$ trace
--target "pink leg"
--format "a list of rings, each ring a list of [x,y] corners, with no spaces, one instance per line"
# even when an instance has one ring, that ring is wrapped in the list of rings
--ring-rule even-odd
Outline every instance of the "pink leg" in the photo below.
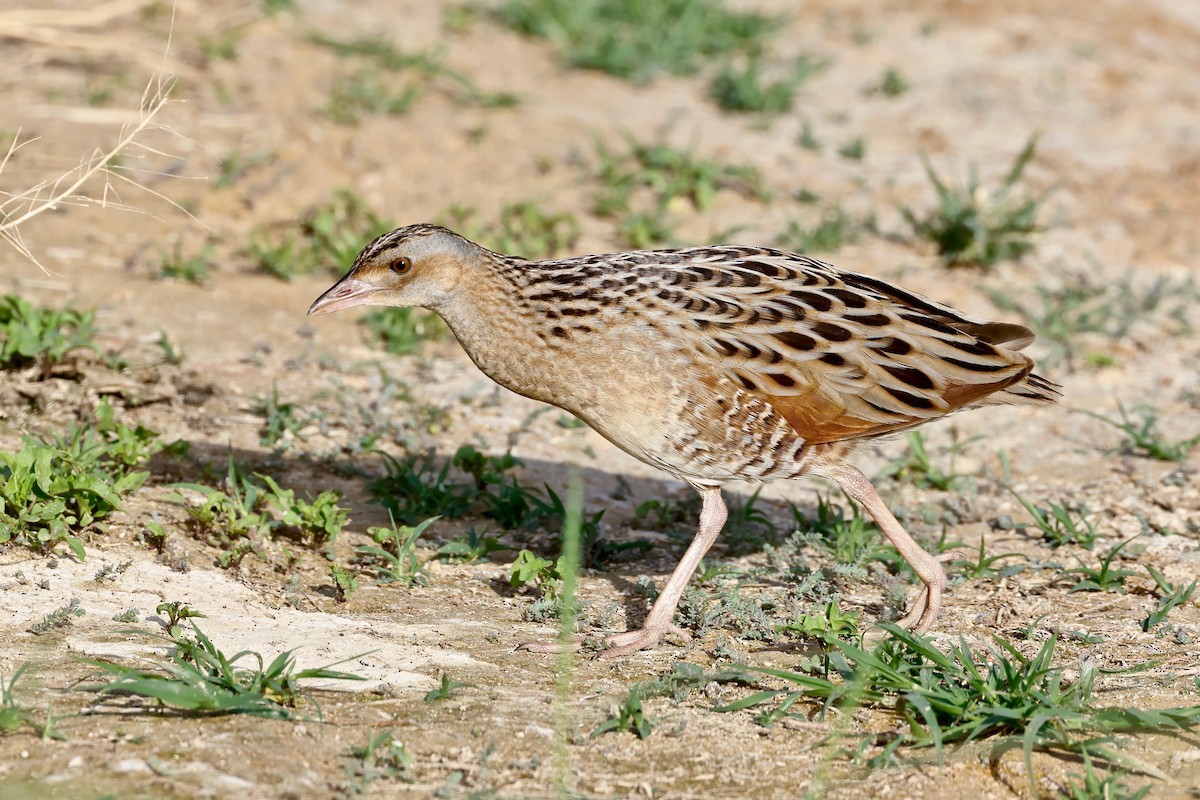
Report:
[[[923,585],[911,609],[896,623],[901,627],[913,629],[915,633],[924,634],[930,629],[941,611],[944,590],[948,581],[941,562],[962,558],[961,554],[955,552],[932,556],[920,547],[904,529],[888,509],[867,477],[857,467],[842,465],[826,472],[845,493],[864,507],[880,527],[886,537],[915,572]]]
[[[685,641],[691,641],[690,635],[673,624],[673,616],[684,591],[700,562],[711,547],[727,519],[727,510],[718,487],[699,489],[703,501],[698,532],[652,607],[642,628],[615,635],[600,641],[607,647],[598,654],[602,658],[616,658],[654,647],[667,633],[674,633]],[[544,653],[560,652],[561,645],[529,643],[517,648]],[[580,645],[576,643],[573,648],[578,649]]]

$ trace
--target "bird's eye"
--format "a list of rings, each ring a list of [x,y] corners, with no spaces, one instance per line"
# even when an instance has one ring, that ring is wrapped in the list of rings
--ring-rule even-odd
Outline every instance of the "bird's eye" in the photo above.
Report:
[[[412,262],[410,258],[406,257],[401,257],[392,261],[389,265],[391,271],[399,275],[405,274],[411,270],[412,266]]]

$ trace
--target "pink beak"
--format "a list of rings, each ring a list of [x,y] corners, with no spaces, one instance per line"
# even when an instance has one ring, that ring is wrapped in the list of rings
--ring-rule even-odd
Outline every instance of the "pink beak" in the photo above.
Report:
[[[353,279],[347,276],[339,281],[314,301],[308,310],[307,315],[312,316],[327,314],[343,309],[365,304],[369,302],[371,295],[378,291],[378,287],[364,281]]]

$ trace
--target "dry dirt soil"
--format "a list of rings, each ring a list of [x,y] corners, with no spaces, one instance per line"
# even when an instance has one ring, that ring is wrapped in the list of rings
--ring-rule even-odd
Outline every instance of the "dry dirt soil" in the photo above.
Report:
[[[972,440],[957,460],[964,488],[952,494],[898,480],[879,481],[889,502],[920,537],[1024,555],[1032,567],[1006,578],[956,578],[933,641],[985,647],[999,634],[1030,656],[1055,631],[1069,676],[1085,658],[1102,667],[1098,703],[1142,707],[1198,705],[1200,609],[1194,599],[1149,633],[1139,623],[1158,602],[1141,564],[1185,583],[1200,573],[1200,449],[1180,463],[1121,452],[1123,433],[1095,417],[1147,405],[1168,442],[1200,434],[1200,317],[1196,314],[1200,224],[1200,4],[1180,0],[738,2],[788,17],[770,52],[775,64],[806,54],[828,62],[799,89],[794,110],[769,118],[721,113],[707,95],[705,78],[658,77],[644,86],[564,66],[554,46],[510,32],[484,9],[468,15],[435,0],[301,0],[294,10],[269,16],[250,2],[47,2],[23,12],[10,0],[0,12],[0,130],[35,138],[0,173],[2,190],[17,193],[115,141],[156,69],[178,76],[169,106],[120,161],[150,192],[119,182],[83,190],[145,211],[65,204],[22,225],[23,240],[49,271],[0,248],[0,289],[45,305],[96,309],[100,346],[125,358],[124,370],[80,355],[56,374],[0,374],[0,447],[19,448],[23,434],[61,432],[108,396],[120,417],[191,444],[187,461],[156,460],[155,475],[104,528],[85,534],[86,562],[11,547],[0,554],[0,674],[30,664],[16,699],[40,718],[50,705],[65,740],[43,740],[27,730],[0,738],[0,797],[242,798],[554,796],[558,777],[585,798],[1028,797],[1021,751],[993,752],[988,743],[949,753],[941,766],[928,751],[901,750],[899,762],[873,771],[847,756],[865,735],[896,730],[895,718],[862,710],[821,720],[815,704],[772,726],[708,709],[745,693],[732,685],[646,702],[654,733],[590,735],[635,682],[667,673],[675,662],[793,666],[814,649],[791,636],[746,637],[730,616],[686,646],[673,643],[618,661],[576,660],[567,701],[555,702],[556,662],[514,647],[556,635],[554,625],[524,618],[534,597],[508,587],[510,551],[470,564],[429,563],[429,586],[374,585],[368,574],[345,603],[333,596],[326,556],[286,541],[228,571],[216,567],[217,548],[194,537],[170,483],[222,473],[228,456],[305,493],[337,488],[352,516],[332,555],[343,565],[387,515],[364,488],[382,463],[354,446],[370,428],[393,455],[433,450],[440,462],[464,444],[521,458],[520,483],[565,492],[570,464],[583,469],[588,514],[603,510],[602,535],[615,543],[644,538],[657,545],[581,575],[587,622],[619,630],[642,619],[646,600],[632,590],[639,575],[662,582],[684,546],[691,522],[656,530],[634,512],[646,500],[686,502],[691,491],[484,378],[453,341],[432,341],[413,354],[391,357],[372,345],[351,313],[307,321],[304,309],[347,263],[287,282],[256,271],[246,249],[257,232],[288,227],[344,187],[397,224],[432,221],[459,203],[492,222],[505,204],[527,200],[580,221],[571,253],[621,249],[614,222],[593,214],[598,141],[619,152],[629,137],[760,170],[775,200],[766,203],[722,191],[707,211],[673,207],[679,240],[773,243],[793,218],[816,220],[801,189],[875,226],[825,258],[846,268],[883,276],[981,315],[1053,319],[1061,287],[1073,287],[1120,330],[1093,332],[1068,308],[1064,349],[1044,337],[1031,350],[1066,393],[1057,407],[984,409],[929,427],[928,446],[941,464],[953,439]],[[161,633],[153,608],[179,600],[206,614],[201,627],[226,653],[294,651],[302,668],[342,660],[364,683],[320,684],[304,721],[185,716],[71,690],[92,671],[81,655],[161,663],[163,641],[131,633],[113,615],[137,607],[139,629]],[[1046,195],[1036,250],[988,269],[946,267],[907,227],[898,209],[935,204],[920,155],[957,181],[973,162],[986,186],[996,185],[1032,133],[1042,137],[1023,184]],[[406,52],[435,51],[485,92],[512,92],[518,104],[492,109],[465,101],[453,81],[435,80],[405,114],[365,113],[348,125],[326,113],[332,87],[357,67],[310,38],[313,31],[345,40],[382,35]],[[1196,735],[1128,737],[1123,751],[1171,777],[1152,781],[1151,797],[1195,797],[1200,790],[1200,743]],[[1095,549],[1047,547],[1035,530],[995,527],[997,518],[1029,519],[1005,485],[1033,501],[1085,504],[1099,530]],[[413,757],[410,771],[365,785],[348,776],[351,748],[388,729]],[[1062,571],[1140,533],[1115,564],[1137,572],[1123,593],[1074,592]],[[775,525],[761,535],[777,545],[795,528],[787,500],[811,513],[819,487],[801,481],[767,487],[757,505]],[[510,545],[555,553],[555,531],[502,533],[482,515],[433,524],[418,553],[489,526]],[[838,583],[842,604],[867,623],[895,613],[899,587],[852,575]],[[274,392],[312,420],[276,448],[261,445],[257,400]],[[200,285],[160,277],[165,258],[198,254],[211,243],[210,278]],[[1079,762],[1037,753],[1033,779],[1040,796],[1053,796]],[[768,563],[762,546],[724,540],[708,561],[752,570]],[[39,636],[27,629],[75,597],[86,614]],[[903,438],[866,449],[862,465],[875,472],[907,452]],[[138,538],[155,518],[169,533],[166,559]],[[469,684],[442,702],[423,702],[443,673]],[[899,97],[869,91],[891,67],[910,85]],[[831,555],[814,547],[795,555],[811,567],[831,567]],[[115,580],[96,581],[101,566],[131,563]],[[741,589],[749,597],[778,588],[765,579]],[[160,333],[184,358],[165,363]],[[1001,312],[994,295],[1009,295],[1021,308]],[[837,151],[861,136],[860,159]],[[819,148],[797,143],[806,125]]]

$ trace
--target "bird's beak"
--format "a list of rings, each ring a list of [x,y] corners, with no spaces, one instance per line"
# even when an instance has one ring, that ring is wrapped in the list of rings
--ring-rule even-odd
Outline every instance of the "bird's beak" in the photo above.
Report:
[[[327,314],[343,309],[368,303],[372,295],[380,289],[376,286],[361,280],[348,277],[344,277],[314,301],[308,310],[307,315],[311,316]]]

